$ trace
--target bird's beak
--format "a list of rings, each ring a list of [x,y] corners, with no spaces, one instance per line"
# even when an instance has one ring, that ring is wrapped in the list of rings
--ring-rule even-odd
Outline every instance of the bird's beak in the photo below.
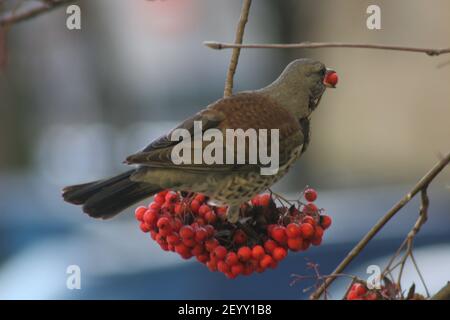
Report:
[[[324,85],[329,88],[336,88],[336,85],[338,81],[338,77],[336,72],[332,69],[327,68],[325,76],[323,82]]]

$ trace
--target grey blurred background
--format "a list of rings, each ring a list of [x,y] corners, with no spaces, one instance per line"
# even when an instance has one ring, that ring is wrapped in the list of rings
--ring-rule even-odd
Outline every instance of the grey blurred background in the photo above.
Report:
[[[196,0],[136,1],[96,0],[79,2],[82,14],[82,31],[65,28],[66,13],[63,8],[11,27],[7,34],[8,64],[0,71],[0,298],[70,299],[93,298],[194,299],[198,298],[299,299],[307,297],[302,289],[311,285],[308,281],[289,287],[291,273],[308,274],[305,258],[320,264],[322,273],[328,273],[369,229],[450,147],[450,55],[429,58],[423,54],[354,49],[274,50],[242,50],[235,80],[235,91],[259,88],[273,81],[289,61],[301,57],[315,58],[334,68],[341,78],[337,90],[328,90],[312,120],[312,141],[308,151],[287,176],[274,189],[292,197],[308,184],[320,190],[318,204],[325,208],[334,221],[321,246],[301,254],[292,254],[274,271],[230,281],[194,261],[184,262],[174,254],[163,252],[140,229],[130,213],[111,221],[95,221],[82,214],[79,208],[64,203],[60,197],[61,186],[100,178],[124,170],[123,159],[186,117],[221,97],[231,51],[213,51],[201,45],[204,40],[233,41],[242,1]],[[448,47],[450,43],[450,2],[445,0],[418,0],[376,1],[382,11],[382,30],[372,31],[366,28],[366,9],[373,1],[349,0],[292,0],[278,1],[253,1],[244,41],[254,43],[317,41],[363,42],[424,47]],[[450,171],[447,167],[430,188],[430,218],[417,240],[417,258],[431,291],[439,289],[450,277]],[[416,218],[418,203],[414,200],[369,246],[347,271],[364,277],[368,264],[382,264],[394,251]],[[79,264],[82,274],[82,290],[66,289],[66,267]],[[406,285],[419,281],[412,269],[405,278]],[[344,283],[337,282],[334,298],[342,292]]]

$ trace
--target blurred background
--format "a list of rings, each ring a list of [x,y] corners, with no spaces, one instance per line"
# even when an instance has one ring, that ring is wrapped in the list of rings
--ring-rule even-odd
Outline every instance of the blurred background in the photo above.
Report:
[[[185,118],[222,96],[225,76],[231,51],[214,51],[201,45],[206,40],[233,42],[242,1],[196,0],[136,1],[97,0],[80,2],[83,30],[67,30],[65,7],[10,27],[6,33],[7,62],[0,72],[0,299],[303,299],[310,293],[302,290],[314,284],[310,280],[290,286],[291,274],[313,274],[305,267],[308,260],[318,263],[323,274],[329,273],[371,226],[450,148],[450,56],[429,57],[423,54],[358,49],[270,50],[242,50],[235,80],[235,91],[260,88],[273,81],[290,60],[302,57],[319,59],[337,71],[340,77],[339,89],[327,91],[312,119],[312,141],[307,152],[291,172],[273,189],[293,198],[308,184],[319,190],[318,204],[332,216],[333,223],[321,246],[300,254],[292,254],[275,270],[230,281],[221,274],[212,273],[195,261],[184,261],[174,254],[164,252],[141,230],[130,211],[111,221],[99,221],[88,218],[79,208],[62,202],[59,192],[63,186],[101,178],[124,170],[123,159]],[[317,41],[361,42],[437,48],[450,46],[450,2],[446,0],[419,0],[375,1],[381,7],[382,29],[374,31],[366,28],[366,9],[373,1],[349,0],[295,0],[276,1],[261,0],[253,2],[243,41],[254,43]],[[450,171],[447,167],[430,187],[430,217],[416,241],[416,257],[431,292],[435,292],[450,279]],[[418,201],[412,201],[370,244],[346,272],[367,278],[366,268],[373,263],[382,266],[399,245],[417,217]],[[81,267],[81,290],[68,290],[66,269],[70,264]],[[413,270],[407,269],[405,287],[416,281],[419,293],[423,291]],[[331,292],[333,298],[340,298],[345,287],[345,281],[338,281]],[[0,1],[4,10],[21,1]],[[22,1],[24,6],[34,5],[36,1]]]

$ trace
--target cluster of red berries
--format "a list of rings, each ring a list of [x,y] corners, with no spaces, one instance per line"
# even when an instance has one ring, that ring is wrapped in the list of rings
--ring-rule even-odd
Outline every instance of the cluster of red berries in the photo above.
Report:
[[[352,284],[352,285],[346,296],[347,301],[348,300],[379,300],[379,296],[375,290],[369,290],[365,284],[360,282],[356,282]]]
[[[148,207],[138,207],[135,212],[136,219],[140,222],[140,227],[143,232],[149,232],[153,240],[157,242],[163,250],[176,252],[186,260],[195,256],[198,261],[204,264],[212,271],[220,271],[230,278],[234,278],[240,275],[249,275],[255,272],[262,272],[269,268],[275,268],[279,262],[287,256],[288,250],[297,251],[303,251],[308,249],[310,245],[320,246],[324,232],[331,224],[331,217],[323,215],[314,203],[317,197],[317,193],[313,188],[308,188],[303,192],[304,198],[309,202],[305,204],[298,201],[296,205],[277,207],[275,203],[276,198],[271,194],[261,194],[241,206],[240,219],[236,224],[229,223],[226,218],[227,207],[221,207],[209,205],[205,196],[201,194],[189,194],[170,191],[163,191],[155,195],[154,200]]]

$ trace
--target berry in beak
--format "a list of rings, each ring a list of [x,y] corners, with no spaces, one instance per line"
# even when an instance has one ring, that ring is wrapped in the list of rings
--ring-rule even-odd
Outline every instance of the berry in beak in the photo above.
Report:
[[[327,69],[323,82],[326,87],[331,88],[335,88],[337,83],[338,83],[338,77],[337,73],[333,70],[331,69]]]

